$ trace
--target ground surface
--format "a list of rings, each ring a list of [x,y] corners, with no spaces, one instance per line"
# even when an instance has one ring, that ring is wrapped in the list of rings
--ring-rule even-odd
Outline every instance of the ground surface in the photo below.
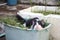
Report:
[[[14,11],[9,10],[5,7],[7,7],[7,5],[3,6],[0,6],[0,17],[2,17],[6,15],[11,15],[9,14],[17,15],[15,14],[19,11],[18,10],[20,10],[30,7],[30,5],[18,4],[17,6],[16,4],[17,10],[13,10]],[[0,36],[0,40],[6,40],[5,37],[5,36],[1,37]]]

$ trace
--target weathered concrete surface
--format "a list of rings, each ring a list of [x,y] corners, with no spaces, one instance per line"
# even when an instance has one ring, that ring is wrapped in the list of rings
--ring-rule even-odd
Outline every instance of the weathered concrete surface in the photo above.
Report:
[[[51,23],[52,24],[52,28],[50,30],[51,37],[52,39],[50,40],[60,40],[60,15],[48,15],[47,18],[47,22]]]
[[[48,22],[52,24],[50,31],[50,40],[60,40],[60,15],[50,15],[52,14],[45,16],[45,17],[47,21]],[[33,13],[31,11],[31,7],[26,9],[25,9],[19,12],[26,12]],[[57,8],[55,7],[47,7],[47,10],[55,11]],[[39,10],[46,8],[44,7],[41,8],[41,6],[39,7],[38,5],[37,8]],[[33,6],[32,8],[34,8]],[[35,7],[36,7],[36,6],[35,5]]]

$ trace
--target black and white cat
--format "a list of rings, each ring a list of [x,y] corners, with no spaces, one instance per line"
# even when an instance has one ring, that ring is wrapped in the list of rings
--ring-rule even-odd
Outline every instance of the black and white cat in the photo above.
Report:
[[[31,19],[26,20],[21,17],[22,16],[17,15],[18,20],[22,20],[25,27],[27,27],[29,29],[35,29],[33,30],[37,29],[41,29],[44,28],[44,22],[45,24],[44,20],[38,20],[40,19],[36,17]]]

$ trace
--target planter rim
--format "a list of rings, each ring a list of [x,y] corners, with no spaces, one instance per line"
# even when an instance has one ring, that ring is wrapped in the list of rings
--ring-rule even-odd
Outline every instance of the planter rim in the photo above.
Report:
[[[50,28],[51,25],[53,25],[49,23],[49,25],[41,30],[37,30],[25,29],[22,28],[17,26],[18,27],[7,24],[5,24],[3,25],[11,28],[14,28],[19,30],[28,31],[44,31],[46,29]]]
[[[36,9],[40,10],[40,11],[43,10],[44,11],[45,10],[45,6],[34,6],[18,11],[19,13],[23,14],[25,12],[33,13],[33,12],[31,12],[31,10],[34,10],[35,7]],[[59,10],[57,10],[58,8],[57,6],[46,6],[46,11],[52,11],[52,12],[55,12],[56,11],[56,12],[59,12],[60,11],[60,9]],[[45,15],[43,13],[37,13],[37,14],[42,14],[42,15]],[[55,15],[59,15],[59,14],[55,14]],[[53,9],[55,9],[53,10]],[[50,15],[48,14],[48,15]],[[54,14],[53,14],[54,15]]]
[[[60,18],[60,15],[50,14],[44,17],[47,17],[45,18],[49,17],[56,18]]]
[[[38,7],[42,7],[46,8],[44,7],[51,8],[59,8],[56,6],[31,6],[33,7],[29,7],[25,9],[19,11],[21,12],[21,11],[33,8]]]

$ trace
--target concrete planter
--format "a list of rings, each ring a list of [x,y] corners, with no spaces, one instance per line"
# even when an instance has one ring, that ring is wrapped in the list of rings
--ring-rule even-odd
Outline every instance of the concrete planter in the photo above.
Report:
[[[30,7],[26,9],[19,11],[21,12],[25,11],[23,12],[31,12],[32,9],[32,11],[35,10],[46,11],[44,10],[49,11],[59,11],[58,8],[59,7],[51,6],[32,6],[34,7]]]
[[[43,29],[39,31],[35,30],[30,30],[20,29],[20,28],[9,25],[4,25],[5,27],[6,39],[7,40],[49,40],[49,29],[51,26],[51,24],[48,25],[48,26]]]
[[[30,30],[22,29],[19,27],[12,26],[7,24],[4,24],[6,36],[6,40],[49,40],[49,30],[51,26],[51,24],[50,24],[41,30]],[[38,17],[41,18],[44,16],[41,14],[42,15],[38,14],[34,14],[30,13],[32,14],[26,14],[29,12],[26,12],[23,16],[23,13],[20,13],[22,16],[23,17],[26,19],[28,19],[30,15],[30,18],[34,17]],[[18,14],[19,14],[19,13],[18,12]],[[41,17],[41,16],[42,16],[42,17]]]
[[[53,23],[51,30],[50,28],[51,39],[49,40],[60,40],[60,15],[48,14],[50,15],[45,16],[41,13],[39,13],[45,17],[42,18],[46,18],[47,22],[51,23],[52,25]],[[20,11],[21,15],[23,13],[24,15],[24,12],[28,12],[28,14],[31,13],[31,14],[35,14],[36,13],[32,13],[31,10],[32,8],[34,11],[35,8],[39,10],[43,10],[44,11],[45,10],[45,6],[33,6],[35,7],[31,7]],[[46,10],[53,11],[54,11],[57,10],[57,11],[58,12],[59,11],[60,11],[60,10],[59,10],[56,9],[58,9],[58,7],[53,7],[55,6],[51,7],[47,6],[46,9]],[[39,14],[38,12],[37,14]]]
[[[51,23],[52,24],[53,24],[51,29],[50,32],[51,36],[51,40],[60,40],[60,15],[51,15],[53,14],[45,16],[47,17],[47,22]]]

